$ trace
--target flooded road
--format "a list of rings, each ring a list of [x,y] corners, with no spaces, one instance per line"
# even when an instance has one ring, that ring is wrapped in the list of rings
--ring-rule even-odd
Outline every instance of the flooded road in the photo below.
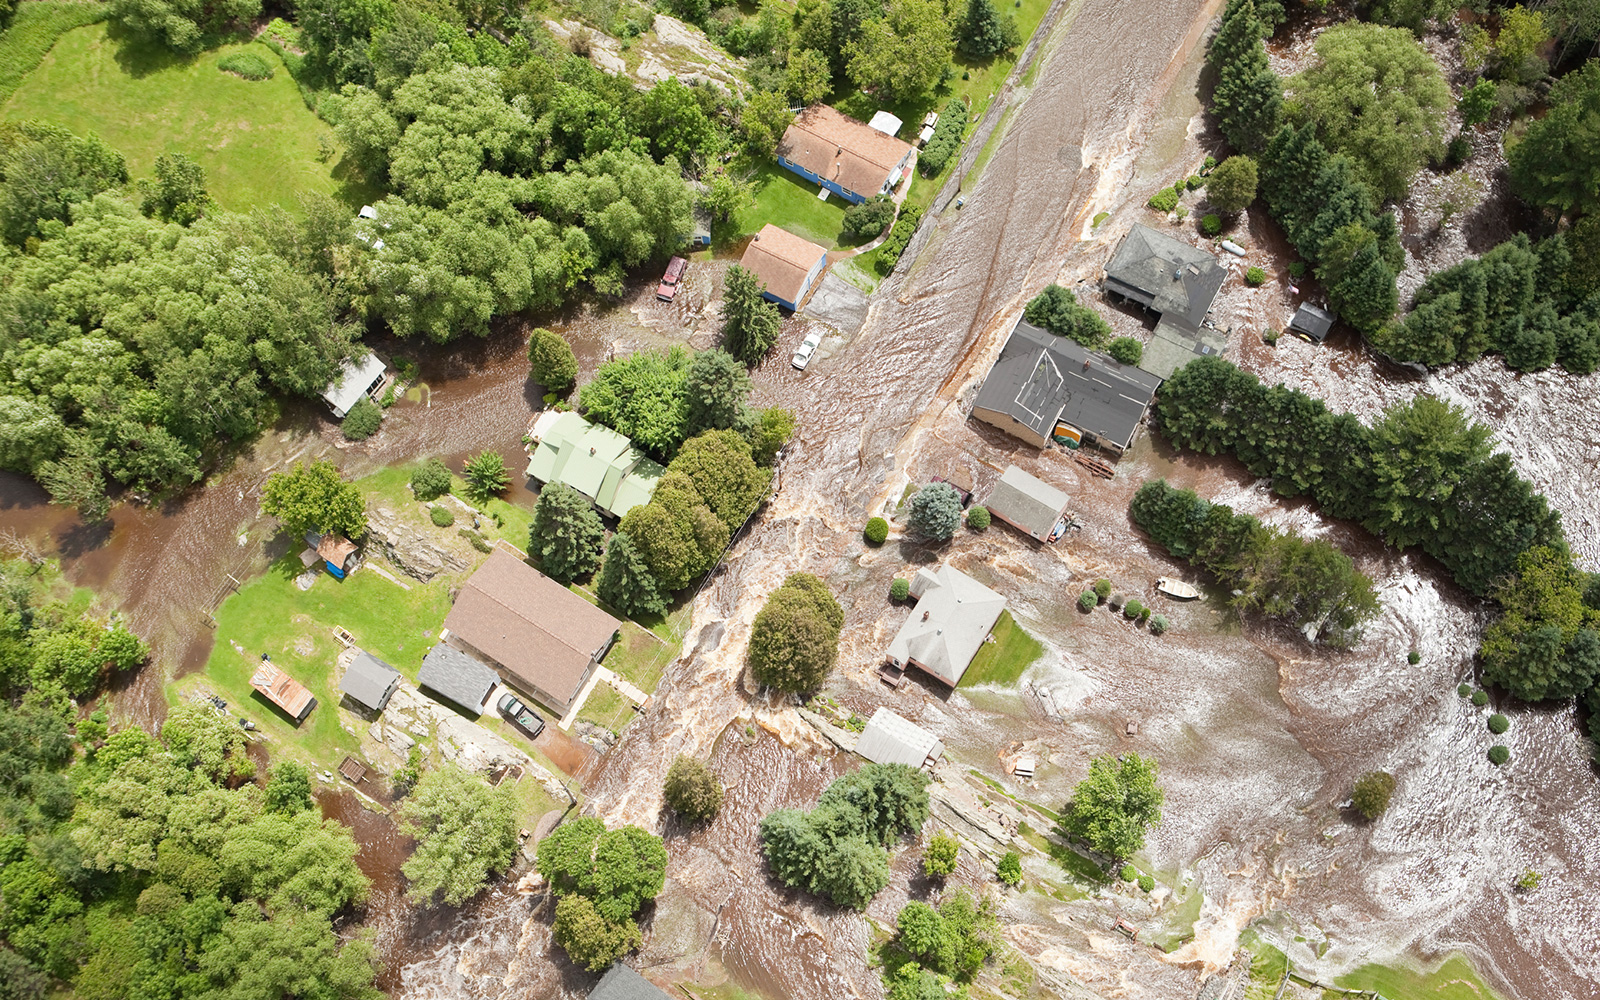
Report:
[[[781,345],[758,373],[758,402],[794,407],[801,426],[783,464],[782,489],[698,600],[686,655],[669,668],[652,702],[585,783],[588,802],[610,822],[637,822],[669,838],[668,890],[645,915],[646,944],[635,964],[657,981],[731,982],[769,997],[880,997],[879,975],[865,964],[870,924],[772,884],[760,859],[755,824],[771,808],[808,804],[847,761],[819,744],[790,708],[746,689],[741,670],[751,619],[786,574],[805,569],[848,593],[845,641],[830,693],[863,714],[884,703],[942,736],[953,759],[1006,781],[995,755],[1009,740],[1040,740],[1044,765],[1024,797],[1057,809],[1094,755],[1136,750],[1159,759],[1168,808],[1141,861],[1167,884],[1190,880],[1206,894],[1193,940],[1169,956],[1110,932],[1112,914],[1149,915],[1149,902],[1010,896],[1006,937],[1038,966],[1108,996],[1186,998],[1234,953],[1239,929],[1258,916],[1299,967],[1327,979],[1367,962],[1425,962],[1460,949],[1515,998],[1576,1000],[1600,993],[1600,919],[1591,888],[1600,878],[1600,793],[1570,712],[1512,708],[1511,765],[1490,767],[1482,713],[1458,698],[1485,613],[1425,561],[1385,550],[1357,528],[1324,519],[1307,503],[1282,503],[1230,461],[1173,455],[1145,436],[1106,482],[965,419],[964,405],[1024,302],[1048,282],[1092,279],[1153,190],[1198,162],[1197,47],[1220,2],[1062,1],[1030,89],[1015,91],[982,175],[965,187],[960,211],[939,198],[898,272],[878,290],[864,328],[802,375],[782,362],[810,321],[787,320]],[[419,360],[432,396],[394,408],[377,438],[352,447],[311,407],[295,414],[207,490],[160,512],[119,507],[110,536],[80,528],[21,481],[0,478],[0,523],[60,546],[72,578],[116,594],[170,662],[204,660],[203,606],[228,573],[250,573],[273,554],[254,506],[265,475],[294,455],[329,454],[352,475],[428,454],[458,457],[489,447],[514,455],[539,390],[526,382],[525,329],[514,325],[482,343],[400,351]],[[1233,277],[1218,308],[1234,331],[1228,355],[1269,380],[1282,380],[1363,416],[1424,391],[1456,400],[1495,425],[1520,470],[1552,497],[1585,568],[1600,569],[1600,502],[1590,484],[1600,449],[1600,419],[1591,406],[1600,378],[1510,374],[1495,360],[1420,378],[1380,365],[1355,342],[1261,344],[1258,331],[1285,308],[1282,289],[1247,290]],[[1159,603],[1149,586],[1156,576],[1185,574],[1131,531],[1125,508],[1138,483],[1157,475],[1345,548],[1378,582],[1386,611],[1353,653],[1317,651],[1269,624],[1235,620],[1219,602]],[[463,911],[410,912],[393,875],[405,845],[350,796],[323,809],[356,826],[375,885],[368,916],[387,964],[382,985],[398,998],[582,996],[594,980],[551,952],[548,905],[500,885]],[[893,577],[944,559],[1006,593],[1014,613],[1048,648],[1026,682],[1051,694],[1060,722],[1015,690],[884,689],[871,674],[906,611],[881,599]],[[982,494],[1012,462],[1067,490],[1084,530],[1044,550],[999,527],[933,549],[897,540],[868,550],[860,528],[912,483],[962,470]],[[670,306],[654,303],[641,280],[627,302],[547,319],[573,341],[586,372],[615,352],[674,342],[709,347],[722,263],[693,267],[689,293]],[[708,829],[686,830],[661,814],[660,781],[677,752],[709,756],[729,791],[723,811]],[[1075,594],[1100,575],[1157,606],[1174,624],[1160,639],[1104,612],[1080,616]],[[1377,825],[1358,824],[1341,808],[1354,776],[1383,767],[1400,779],[1391,809]],[[886,923],[914,887],[905,857],[869,915]],[[123,699],[133,716],[159,711],[159,674]],[[1545,875],[1538,891],[1514,894],[1510,882],[1530,865]]]

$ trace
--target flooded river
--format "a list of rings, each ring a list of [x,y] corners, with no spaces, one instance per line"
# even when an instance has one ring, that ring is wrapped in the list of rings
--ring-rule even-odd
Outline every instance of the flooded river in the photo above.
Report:
[[[760,860],[755,823],[774,807],[807,804],[846,763],[817,744],[793,712],[746,689],[741,673],[750,620],[786,574],[805,569],[850,592],[841,665],[829,692],[861,712],[885,703],[940,734],[957,761],[1004,780],[995,755],[1009,740],[1041,740],[1044,764],[1026,797],[1057,808],[1095,755],[1134,749],[1159,759],[1168,806],[1145,859],[1167,884],[1188,879],[1206,894],[1194,940],[1169,956],[1110,932],[1115,916],[1149,916],[1144,900],[1015,898],[1006,904],[1007,937],[1039,966],[1107,996],[1183,998],[1233,955],[1239,929],[1260,915],[1299,967],[1328,979],[1364,963],[1425,962],[1462,949],[1498,987],[1527,1000],[1575,1000],[1600,994],[1600,917],[1591,888],[1600,878],[1600,791],[1570,713],[1513,707],[1507,768],[1490,767],[1482,714],[1457,697],[1485,613],[1425,561],[1385,550],[1359,530],[1274,498],[1230,461],[1175,456],[1143,437],[1110,483],[965,420],[963,405],[1025,300],[1049,282],[1091,278],[1152,191],[1199,160],[1194,92],[1199,42],[1218,0],[1057,2],[1031,85],[1001,96],[1006,115],[988,162],[958,210],[940,198],[897,273],[877,291],[865,327],[802,375],[782,362],[810,321],[794,319],[757,379],[760,401],[794,407],[801,426],[784,462],[782,488],[698,600],[686,655],[668,669],[651,707],[599,763],[584,789],[590,805],[610,822],[637,822],[669,838],[668,890],[645,916],[646,942],[636,964],[659,981],[730,982],[769,997],[880,997],[877,973],[865,964],[870,924],[774,885]],[[515,458],[538,389],[526,382],[525,329],[513,326],[478,344],[400,351],[418,359],[431,394],[396,407],[373,441],[346,447],[332,424],[306,405],[204,490],[158,511],[119,507],[109,533],[81,528],[22,480],[0,478],[0,523],[58,546],[72,578],[116,595],[169,663],[195,665],[206,657],[205,603],[228,577],[254,571],[273,555],[255,505],[264,476],[291,457],[326,453],[353,475],[406,459],[498,449]],[[1158,639],[1106,613],[1077,614],[1075,594],[1100,575],[1154,603],[1153,578],[1183,573],[1132,533],[1125,505],[1141,480],[1158,475],[1346,548],[1380,584],[1385,613],[1354,653],[1324,653],[1262,622],[1236,622],[1216,601],[1160,605],[1174,629]],[[1600,380],[1509,373],[1495,360],[1422,378],[1380,366],[1354,342],[1264,347],[1256,332],[1283,302],[1271,288],[1248,293],[1232,278],[1220,309],[1235,327],[1230,357],[1363,416],[1423,391],[1457,400],[1496,426],[1520,469],[1552,497],[1586,568],[1600,568],[1600,502],[1592,488],[1600,425],[1590,401]],[[550,953],[548,903],[499,886],[462,911],[412,912],[393,873],[406,847],[387,821],[347,795],[322,799],[325,812],[355,825],[375,890],[367,913],[386,963],[381,985],[400,998],[582,996],[594,980]],[[1063,719],[1052,723],[1015,691],[884,689],[870,674],[903,614],[879,597],[915,564],[945,559],[997,588],[1048,650],[1027,681],[1052,693]],[[1042,550],[997,527],[935,550],[896,541],[867,550],[860,528],[915,482],[961,470],[982,492],[1013,461],[1069,491],[1084,530]],[[709,347],[721,264],[697,266],[678,304],[656,304],[642,279],[625,302],[546,319],[573,340],[586,371],[615,353],[674,341]],[[729,791],[723,813],[705,830],[685,830],[661,815],[660,780],[678,752],[710,756]],[[1380,767],[1400,778],[1390,813],[1369,827],[1340,809],[1354,776]],[[118,701],[136,719],[160,713],[160,677],[152,670]],[[868,913],[884,923],[915,885],[902,858],[894,882]],[[1545,875],[1538,891],[1514,894],[1510,882],[1530,865]]]

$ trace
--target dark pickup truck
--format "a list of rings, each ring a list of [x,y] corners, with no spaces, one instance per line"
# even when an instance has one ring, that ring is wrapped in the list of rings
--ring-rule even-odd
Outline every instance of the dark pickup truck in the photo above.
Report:
[[[508,693],[501,696],[497,703],[498,711],[515,726],[526,734],[530,739],[535,738],[540,734],[545,726],[545,722],[539,715],[528,708],[514,696]]]

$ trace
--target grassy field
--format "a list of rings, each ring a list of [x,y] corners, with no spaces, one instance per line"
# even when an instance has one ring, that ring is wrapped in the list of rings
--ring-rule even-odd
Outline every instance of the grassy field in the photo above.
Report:
[[[845,202],[834,194],[825,202],[817,197],[817,188],[773,163],[765,162],[755,166],[749,178],[754,186],[754,201],[735,215],[725,229],[724,241],[757,232],[766,224],[773,224],[830,249],[846,245],[842,228]]]
[[[35,69],[64,32],[102,21],[106,16],[106,4],[76,0],[36,0],[21,5],[0,37],[0,105],[8,100],[23,80]]]
[[[619,734],[636,713],[631,703],[608,684],[602,682],[595,685],[577,717]]]
[[[1462,955],[1454,955],[1434,972],[1425,974],[1410,969],[1371,965],[1362,967],[1336,981],[1336,985],[1348,988],[1375,990],[1391,1000],[1497,1000],[1501,995],[1485,985]]]
[[[415,680],[423,656],[449,609],[449,580],[442,576],[426,586],[413,582],[409,591],[370,571],[357,572],[341,582],[324,573],[308,591],[300,591],[293,582],[302,568],[296,551],[275,563],[265,575],[247,583],[217,608],[216,644],[202,674],[179,679],[168,691],[169,702],[200,686],[214,690],[274,739],[274,755],[286,748],[325,767],[337,766],[341,754],[355,749],[359,742],[339,725],[336,658],[342,648],[331,632],[336,625],[349,631],[360,646]],[[299,727],[248,686],[261,654],[269,653],[274,663],[312,691],[319,704]]]
[[[318,161],[318,138],[332,133],[305,105],[296,86],[276,54],[260,43],[229,44],[190,59],[110,36],[104,24],[68,30],[21,81],[0,112],[6,120],[37,118],[56,122],[81,134],[93,131],[123,153],[134,178],[149,177],[156,156],[169,151],[183,151],[205,166],[209,192],[223,209],[242,211],[272,203],[295,210],[299,192],[329,192],[355,207],[377,194],[363,183],[354,183],[336,153],[325,163]],[[219,57],[246,49],[266,59],[277,71],[271,80],[249,81],[217,69]],[[0,70],[26,62],[20,55],[11,61],[0,50]]]
[[[1017,624],[1008,611],[1003,611],[993,630],[994,642],[987,642],[981,648],[962,677],[959,686],[968,687],[986,684],[1005,686],[1014,685],[1026,669],[1043,654],[1043,646]]]

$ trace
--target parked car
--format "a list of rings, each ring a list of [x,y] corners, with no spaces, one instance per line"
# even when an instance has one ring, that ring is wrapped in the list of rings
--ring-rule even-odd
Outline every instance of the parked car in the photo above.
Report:
[[[812,356],[821,344],[822,334],[814,332],[808,335],[798,347],[792,357],[791,363],[795,369],[804,370],[807,366]]]
[[[683,258],[675,256],[670,260],[665,273],[658,287],[657,294],[658,300],[669,302],[673,300],[681,280],[686,271],[688,262]]]
[[[511,723],[526,734],[530,739],[538,736],[546,725],[543,718],[520,702],[513,694],[502,694],[497,703],[498,711]]]

